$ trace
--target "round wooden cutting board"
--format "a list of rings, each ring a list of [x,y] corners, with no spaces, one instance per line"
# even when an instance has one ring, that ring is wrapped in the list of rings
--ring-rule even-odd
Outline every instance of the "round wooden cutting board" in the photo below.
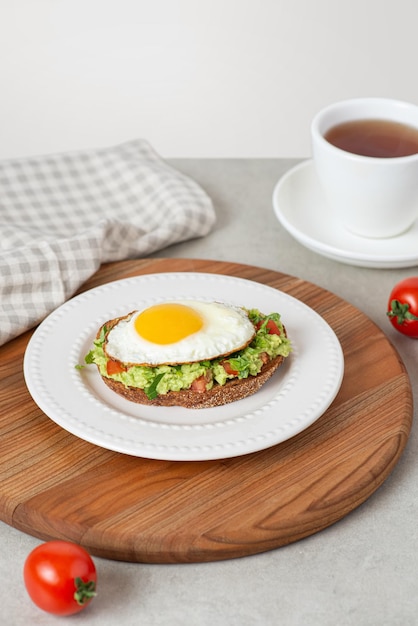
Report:
[[[361,312],[332,293],[297,278],[266,269],[224,262],[176,259],[148,259],[106,264],[83,287],[83,291],[107,282],[141,274],[168,272],[201,272],[230,275],[260,282],[291,294],[319,313],[334,330],[342,345],[345,361],[344,379],[337,397],[322,417],[300,434],[268,449],[235,458],[211,461],[165,461],[139,458],[103,449],[76,437],[59,427],[38,408],[27,391],[22,370],[23,356],[31,333],[26,333],[0,348],[0,432],[2,453],[0,459],[0,517],[7,524],[42,539],[61,538],[79,543],[95,555],[117,560],[160,563],[212,561],[254,554],[279,547],[324,529],[364,502],[382,483],[393,469],[407,442],[412,420],[412,396],[409,378],[396,350],[376,325]]]

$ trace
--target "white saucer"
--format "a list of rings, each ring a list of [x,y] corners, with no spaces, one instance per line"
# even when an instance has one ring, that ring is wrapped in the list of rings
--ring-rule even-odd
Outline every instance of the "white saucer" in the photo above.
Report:
[[[374,268],[398,268],[418,265],[418,221],[406,232],[396,237],[383,239],[372,239],[360,237],[349,232],[336,220],[328,206],[316,175],[312,160],[308,160],[289,170],[276,184],[273,194],[273,204],[275,215],[286,230],[304,246],[326,257],[345,263],[358,266]]]

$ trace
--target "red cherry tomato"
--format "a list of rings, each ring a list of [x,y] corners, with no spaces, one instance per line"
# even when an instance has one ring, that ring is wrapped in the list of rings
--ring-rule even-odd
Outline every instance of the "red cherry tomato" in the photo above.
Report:
[[[126,367],[119,361],[111,359],[109,360],[108,360],[106,365],[107,373],[110,376],[114,374],[118,374],[123,372],[126,371]]]
[[[194,380],[191,384],[191,390],[195,391],[199,393],[204,393],[206,390],[207,385],[210,380],[210,376],[208,372],[207,371],[206,375],[203,375]]]
[[[95,595],[97,577],[95,565],[89,554],[79,545],[66,541],[54,540],[40,545],[29,554],[24,565],[24,582],[28,593],[33,602],[40,608],[47,612],[57,615],[71,615],[84,609]]]
[[[268,319],[266,324],[266,328],[268,332],[268,334],[274,334],[279,335],[281,334],[279,329],[276,323],[272,319]],[[259,330],[265,321],[263,319],[256,324],[256,330]]]
[[[239,372],[232,367],[229,361],[222,361],[221,364],[224,367],[226,374],[234,376],[238,376],[238,374]]]
[[[390,293],[387,310],[387,314],[394,328],[404,335],[414,338],[418,338],[418,277],[409,277],[397,283]]]
[[[269,319],[266,326],[269,332],[269,334],[273,334],[280,335],[280,331],[277,325],[274,321],[275,320]]]

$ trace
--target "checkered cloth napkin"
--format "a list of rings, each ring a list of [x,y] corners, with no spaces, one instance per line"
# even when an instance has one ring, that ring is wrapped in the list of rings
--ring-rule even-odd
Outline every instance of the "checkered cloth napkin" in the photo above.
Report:
[[[0,162],[0,345],[37,324],[51,311],[70,297],[84,281],[98,269],[101,263],[144,256],[174,243],[206,235],[215,223],[215,215],[211,200],[195,182],[166,164],[144,140],[135,140],[115,147]]]

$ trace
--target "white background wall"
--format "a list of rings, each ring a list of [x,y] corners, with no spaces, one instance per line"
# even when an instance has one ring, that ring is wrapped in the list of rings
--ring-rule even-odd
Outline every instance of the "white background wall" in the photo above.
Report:
[[[418,103],[418,0],[198,0],[0,0],[0,158],[109,145],[144,136],[163,157],[304,157],[310,155],[309,124],[314,113],[328,102],[352,96],[390,96]]]

